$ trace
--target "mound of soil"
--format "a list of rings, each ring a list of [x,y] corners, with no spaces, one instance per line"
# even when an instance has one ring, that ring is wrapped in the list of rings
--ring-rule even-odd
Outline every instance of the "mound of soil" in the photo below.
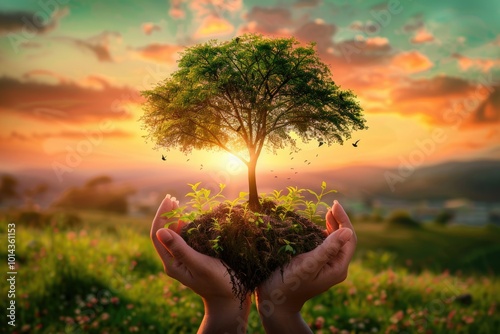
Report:
[[[192,248],[204,254],[221,259],[228,270],[233,286],[233,293],[243,302],[247,294],[252,292],[279,267],[283,273],[283,268],[294,256],[312,250],[322,243],[326,236],[324,230],[309,220],[291,211],[286,211],[282,206],[276,206],[273,202],[267,201],[263,203],[261,213],[255,213],[240,206],[236,206],[232,208],[225,204],[220,205],[210,212],[203,215],[184,227],[180,234]]]

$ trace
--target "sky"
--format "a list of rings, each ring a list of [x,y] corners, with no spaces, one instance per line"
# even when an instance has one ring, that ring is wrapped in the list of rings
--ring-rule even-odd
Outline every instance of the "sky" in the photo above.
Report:
[[[140,91],[151,88],[175,71],[180,52],[187,47],[213,39],[228,40],[244,33],[256,33],[277,37],[293,36],[303,43],[314,42],[321,60],[329,65],[335,82],[343,89],[350,89],[356,94],[366,117],[368,129],[356,132],[342,145],[318,147],[316,141],[302,146],[296,161],[314,161],[300,166],[303,170],[314,172],[355,165],[397,166],[406,161],[417,167],[452,160],[500,159],[500,1],[465,1],[403,0],[399,1],[267,0],[203,0],[139,1],[119,0],[97,1],[46,0],[28,1],[3,1],[0,7],[0,141],[1,169],[7,172],[31,168],[52,169],[57,180],[77,171],[160,169],[168,165],[170,169],[186,176],[203,168],[241,170],[236,160],[227,153],[195,152],[188,157],[175,150],[154,150],[154,144],[144,139],[145,132],[139,120],[143,112]],[[289,168],[291,164],[287,149],[275,155],[264,153],[259,161],[259,169]],[[350,144],[359,139],[356,149]],[[163,153],[168,161],[160,160]]]

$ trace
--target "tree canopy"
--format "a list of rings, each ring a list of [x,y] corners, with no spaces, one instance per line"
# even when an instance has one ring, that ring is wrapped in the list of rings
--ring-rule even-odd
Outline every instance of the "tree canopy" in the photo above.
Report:
[[[187,48],[181,55],[177,71],[154,88],[141,92],[146,99],[145,110],[142,120],[149,133],[148,138],[154,141],[159,148],[177,148],[186,153],[194,149],[222,149],[235,155],[249,167],[250,203],[258,207],[255,179],[255,169],[258,157],[264,147],[273,152],[288,146],[295,150],[297,142],[292,132],[305,143],[315,139],[328,145],[337,142],[341,144],[350,137],[352,131],[366,128],[362,109],[355,100],[355,95],[350,90],[342,90],[334,83],[330,70],[319,58],[314,49],[314,44],[303,46],[293,38],[272,38],[251,34],[247,34],[228,41],[218,41],[214,40]]]

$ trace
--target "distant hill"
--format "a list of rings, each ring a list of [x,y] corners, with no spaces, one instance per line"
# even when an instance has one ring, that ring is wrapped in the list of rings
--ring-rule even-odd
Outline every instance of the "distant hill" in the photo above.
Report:
[[[345,189],[346,195],[360,195],[404,199],[409,200],[463,198],[480,201],[500,202],[500,161],[494,160],[481,160],[479,161],[453,161],[424,167],[417,169],[409,176],[403,178],[396,168],[388,169],[373,167],[364,167],[344,168],[331,172],[340,180]],[[388,185],[392,182],[394,191],[392,191],[390,185]],[[396,176],[402,178],[394,178]]]
[[[296,177],[274,173],[262,172],[258,174],[259,192],[269,192],[275,189],[284,189],[288,186],[318,190],[322,181],[327,181],[328,188],[337,190],[336,198],[350,198],[367,199],[381,197],[408,200],[437,200],[455,198],[463,198],[477,201],[500,202],[500,160],[479,160],[475,161],[453,161],[419,168],[401,182],[395,182],[393,192],[386,180],[387,175],[399,175],[397,168],[386,168],[370,166],[354,166],[313,173],[301,173]],[[146,170],[129,169],[116,171],[107,170],[76,172],[66,177],[62,183],[58,181],[52,170],[25,170],[9,174],[18,179],[20,190],[42,182],[48,183],[49,190],[40,201],[42,205],[47,206],[58,197],[66,188],[84,184],[87,180],[98,175],[110,175],[119,184],[125,184],[134,188],[138,191],[134,197],[139,198],[145,194],[158,193],[159,195],[169,193],[182,199],[189,190],[187,183],[202,181],[204,185],[215,189],[220,182],[228,184],[225,193],[227,197],[237,196],[240,191],[247,191],[246,173],[229,177],[224,180],[218,180],[211,177],[209,173],[197,173],[191,180],[185,177],[182,169]]]

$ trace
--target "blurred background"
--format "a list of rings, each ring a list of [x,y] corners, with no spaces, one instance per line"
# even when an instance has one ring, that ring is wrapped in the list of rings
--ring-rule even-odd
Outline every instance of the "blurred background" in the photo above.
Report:
[[[165,275],[148,239],[149,224],[162,198],[169,192],[185,204],[190,183],[202,182],[204,187],[215,191],[220,183],[228,185],[224,193],[228,199],[247,189],[246,167],[228,153],[200,151],[188,155],[155,147],[144,139],[140,91],[153,87],[175,70],[179,52],[192,45],[212,39],[227,40],[248,32],[278,37],[295,36],[301,43],[314,42],[320,58],[330,66],[335,81],[343,89],[353,90],[365,112],[369,129],[353,133],[342,145],[321,146],[315,141],[299,145],[300,152],[263,153],[257,166],[259,191],[267,193],[291,186],[319,190],[322,181],[337,192],[326,200],[339,199],[356,225],[360,245],[348,281],[306,304],[303,315],[314,330],[323,332],[494,333],[500,326],[496,311],[499,290],[500,182],[500,4],[493,1],[435,1],[221,0],[118,1],[4,1],[0,6],[0,204],[2,245],[6,245],[8,223],[16,223],[18,286],[16,328],[3,324],[8,332],[50,333],[193,332],[202,317],[201,300]],[[257,312],[251,311],[249,332],[261,332]],[[2,246],[1,253],[7,257],[7,248]]]

